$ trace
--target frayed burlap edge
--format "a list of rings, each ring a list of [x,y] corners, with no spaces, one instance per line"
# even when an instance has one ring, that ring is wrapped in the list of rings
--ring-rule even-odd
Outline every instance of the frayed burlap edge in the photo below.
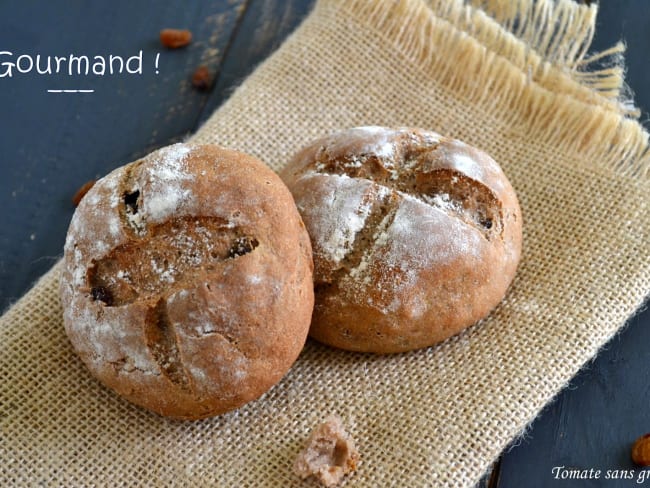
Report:
[[[628,118],[628,110],[621,104],[616,111],[606,103],[594,105],[575,97],[575,81],[571,74],[580,73],[574,68],[587,69],[590,64],[604,57],[622,54],[622,45],[583,58],[593,36],[596,8],[577,5],[569,0],[560,0],[556,10],[549,8],[556,3],[548,1],[519,0],[517,9],[498,9],[509,2],[491,2],[491,6],[504,22],[516,18],[520,24],[533,26],[523,32],[542,46],[539,54],[551,56],[560,51],[549,35],[549,31],[566,43],[573,40],[572,35],[580,36],[575,45],[587,44],[571,56],[565,55],[560,61],[574,69],[568,72],[557,71],[553,76],[554,91],[530,77],[526,70],[467,35],[462,27],[444,25],[447,21],[436,16],[430,7],[438,0],[430,0],[428,5],[419,0],[406,0],[389,3],[354,0],[328,2],[328,7],[350,11],[352,15],[365,16],[370,24],[375,25],[403,56],[413,60],[437,79],[439,83],[485,110],[503,116],[513,126],[527,126],[564,152],[586,155],[596,161],[617,160],[615,167],[593,169],[614,170],[622,174],[647,177],[650,170],[650,157],[648,153],[648,132],[636,121]],[[617,96],[624,83],[622,76],[623,68],[618,67],[603,85],[613,89],[612,96]],[[573,22],[562,23],[566,31],[546,27],[533,29],[550,16],[550,20],[573,18]],[[585,88],[593,90],[601,84],[585,76],[580,79]],[[502,35],[500,43],[508,44],[508,36]],[[448,18],[465,19],[457,12]],[[473,19],[478,24],[482,16],[476,15]],[[617,64],[622,65],[622,58],[618,55]],[[481,28],[475,27],[473,32],[480,32]],[[455,33],[450,36],[450,26]]]
[[[436,16],[447,20],[457,28],[462,30],[493,52],[507,59],[536,83],[551,91],[566,93],[586,103],[599,105],[638,118],[639,112],[629,100],[628,90],[623,81],[623,57],[624,47],[621,43],[588,59],[586,53],[593,38],[597,5],[579,5],[571,0],[554,3],[544,0],[537,2],[535,9],[530,8],[529,2],[502,2],[495,5],[490,2],[473,1],[475,6],[466,5],[462,0],[426,0]]]

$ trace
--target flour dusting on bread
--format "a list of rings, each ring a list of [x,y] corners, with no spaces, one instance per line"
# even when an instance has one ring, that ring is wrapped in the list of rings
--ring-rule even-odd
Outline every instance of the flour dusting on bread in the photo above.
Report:
[[[499,167],[488,155],[466,144],[426,130],[369,126],[341,131],[317,140],[296,154],[282,172],[282,177],[292,191],[312,239],[315,262],[316,302],[311,331],[312,336],[329,344],[354,350],[378,352],[398,352],[434,344],[459,331],[483,317],[501,300],[514,275],[521,250],[521,214],[514,191]]]
[[[313,305],[312,257],[310,241],[291,196],[279,178],[263,163],[247,155],[216,146],[196,146],[177,144],[157,151],[140,160],[120,168],[97,182],[78,206],[70,226],[64,250],[64,267],[60,285],[66,331],[75,349],[90,371],[103,383],[131,401],[160,414],[185,419],[203,418],[232,410],[256,398],[278,382],[298,356],[306,338]]]
[[[160,151],[153,165],[148,166],[141,176],[143,183],[142,187],[148,189],[148,194],[143,196],[143,208],[147,219],[154,221],[163,221],[172,215],[193,196],[190,185],[195,176],[189,173],[186,168],[185,158],[190,151],[190,147],[181,143],[166,147]]]

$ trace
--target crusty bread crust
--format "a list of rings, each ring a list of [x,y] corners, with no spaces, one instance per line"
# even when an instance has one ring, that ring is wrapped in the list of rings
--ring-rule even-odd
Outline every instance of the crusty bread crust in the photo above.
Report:
[[[309,238],[288,189],[273,171],[251,156],[215,146],[193,146],[178,143],[155,152],[141,160],[119,168],[99,181],[82,200],[71,222],[66,242],[61,287],[66,332],[79,356],[98,380],[130,401],[162,415],[185,419],[197,419],[226,412],[260,396],[282,378],[296,359],[306,338],[313,306],[312,259]]]
[[[363,127],[340,132],[316,141],[298,153],[281,174],[292,192],[311,237],[314,254],[316,301],[310,334],[319,341],[348,350],[387,353],[406,351],[435,344],[455,334],[484,317],[501,301],[514,276],[520,258],[522,238],[522,215],[514,190],[498,165],[485,153],[458,141],[424,130]]]

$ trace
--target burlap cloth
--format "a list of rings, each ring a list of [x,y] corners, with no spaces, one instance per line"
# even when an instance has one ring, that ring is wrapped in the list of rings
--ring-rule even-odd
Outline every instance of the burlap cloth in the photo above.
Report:
[[[278,170],[301,144],[335,129],[358,125],[420,126],[459,138],[491,153],[504,169],[519,194],[525,220],[523,262],[504,302],[484,321],[437,347],[389,357],[341,352],[310,342],[289,374],[258,401],[218,418],[192,423],[167,420],[130,405],[94,381],[74,354],[64,333],[57,290],[58,264],[0,319],[0,485],[129,486],[206,486],[251,487],[302,486],[291,472],[292,461],[312,426],[331,412],[338,413],[348,425],[362,454],[362,464],[347,486],[471,486],[501,451],[640,306],[650,288],[650,183],[646,133],[628,116],[635,110],[621,99],[622,69],[602,61],[620,52],[620,47],[586,58],[594,27],[595,7],[579,7],[569,1],[524,0],[424,1],[323,0],[285,44],[253,73],[192,139],[197,142],[215,142],[252,153]]]

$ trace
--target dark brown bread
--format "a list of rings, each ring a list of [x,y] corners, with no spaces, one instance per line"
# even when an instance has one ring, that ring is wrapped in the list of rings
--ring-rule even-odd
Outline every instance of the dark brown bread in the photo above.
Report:
[[[522,216],[515,193],[499,166],[486,154],[461,142],[424,130],[363,127],[340,132],[317,141],[298,153],[280,175],[291,190],[312,239],[316,301],[310,334],[318,340],[343,349],[381,353],[400,352],[432,345],[453,335],[487,315],[502,299],[514,276],[520,258],[522,235]]]
[[[215,146],[192,146],[177,144],[155,152],[141,160],[118,169],[96,183],[81,202],[73,218],[66,241],[61,288],[66,331],[79,356],[98,379],[128,400],[162,415],[185,419],[197,419],[226,412],[262,395],[284,375],[296,359],[306,339],[313,303],[312,262],[309,238],[287,188],[271,170],[253,157]]]

